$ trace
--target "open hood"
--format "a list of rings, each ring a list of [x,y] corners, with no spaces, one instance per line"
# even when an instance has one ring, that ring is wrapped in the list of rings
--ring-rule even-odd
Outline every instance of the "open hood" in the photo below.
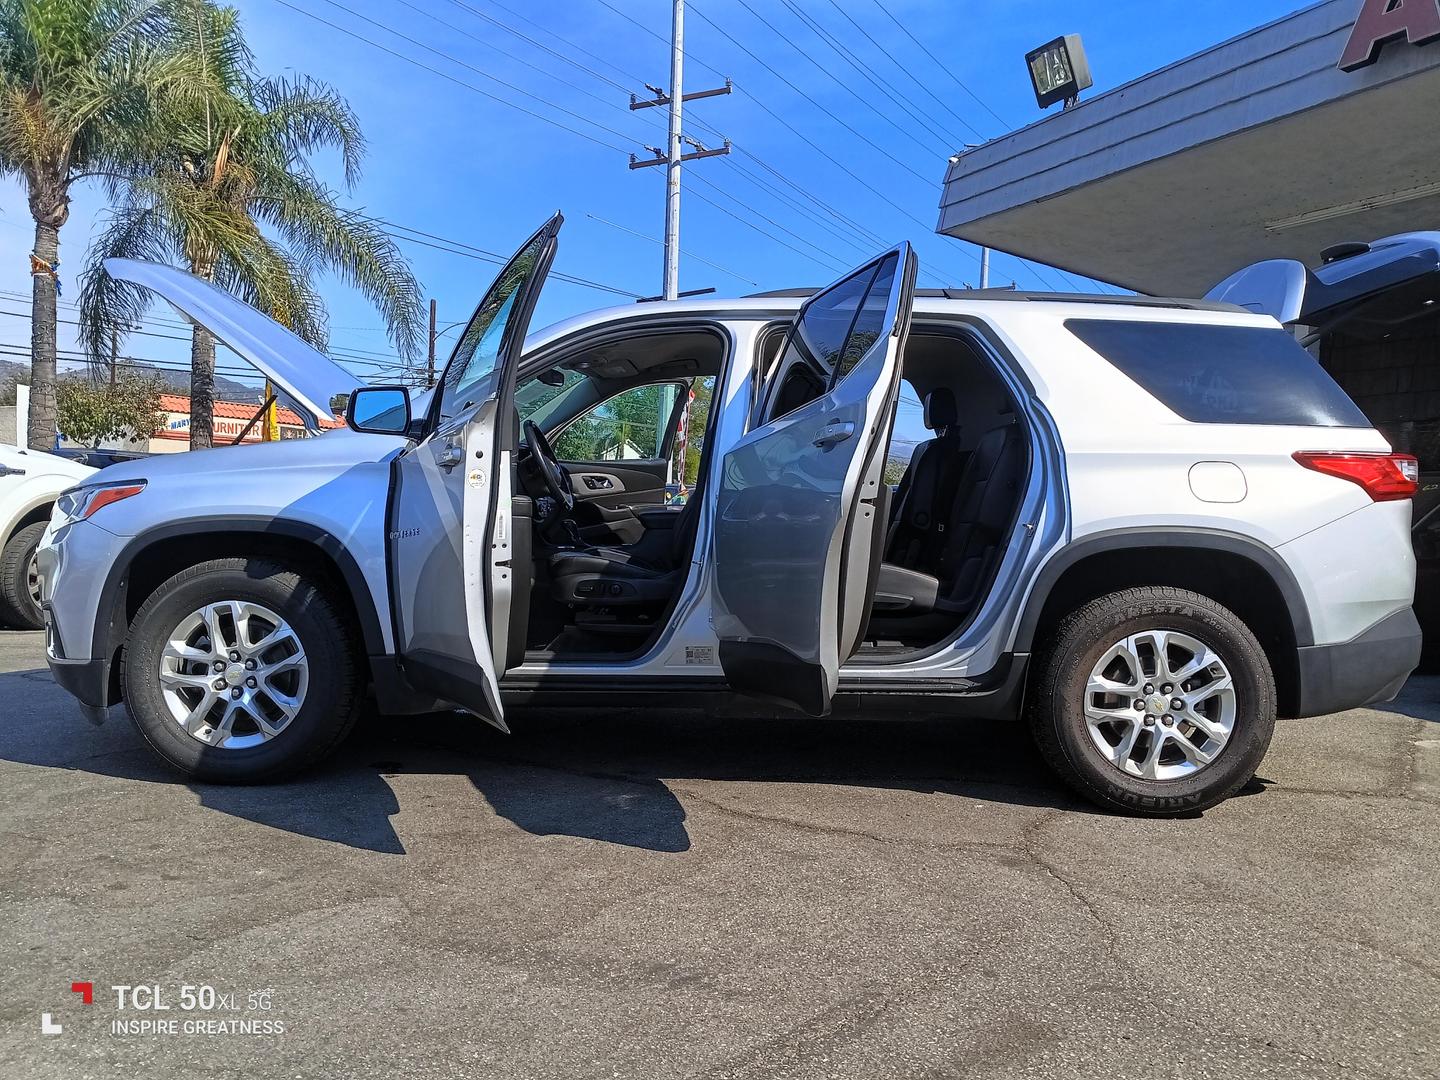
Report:
[[[346,395],[364,382],[274,320],[215,285],[183,271],[155,263],[124,259],[105,259],[104,268],[114,278],[142,286],[159,295],[190,320],[208,329],[216,338],[260,370],[305,413],[308,427],[333,416],[329,403],[336,395]]]

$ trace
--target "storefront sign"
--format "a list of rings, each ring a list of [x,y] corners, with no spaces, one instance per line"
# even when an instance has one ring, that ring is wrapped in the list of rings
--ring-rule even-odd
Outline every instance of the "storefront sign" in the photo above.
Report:
[[[1375,63],[1384,44],[1403,39],[1411,45],[1422,45],[1440,39],[1440,0],[1365,0],[1338,65],[1343,71],[1352,71]]]

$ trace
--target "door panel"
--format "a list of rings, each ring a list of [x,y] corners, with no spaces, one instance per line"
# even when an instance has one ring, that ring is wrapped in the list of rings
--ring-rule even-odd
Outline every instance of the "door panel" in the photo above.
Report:
[[[570,474],[577,502],[590,502],[609,507],[655,505],[663,503],[669,463],[664,460],[627,460],[622,464],[614,462],[561,462],[562,467]]]
[[[515,561],[513,455],[516,438],[513,400],[515,373],[531,314],[554,255],[561,216],[557,214],[519,250],[478,305],[444,369],[427,421],[428,434],[396,460],[389,533],[390,571],[398,649],[406,676],[417,687],[463,707],[506,731],[498,687],[498,675],[524,658],[512,646],[512,615],[523,618],[528,611],[530,568]]]
[[[799,312],[766,388],[757,426],[735,445],[722,462],[715,531],[713,618],[726,678],[735,689],[796,706],[817,716],[827,713],[838,682],[838,668],[857,642],[868,610],[874,548],[884,524],[877,512],[885,447],[890,435],[917,263],[908,245],[901,244],[811,299]]]

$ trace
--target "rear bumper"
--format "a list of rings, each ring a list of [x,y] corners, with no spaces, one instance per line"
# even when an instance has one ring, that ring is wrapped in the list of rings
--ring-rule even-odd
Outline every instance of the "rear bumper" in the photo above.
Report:
[[[1293,715],[1301,717],[1322,715],[1392,700],[1419,662],[1422,643],[1421,629],[1412,609],[1407,607],[1386,617],[1349,641],[1337,644],[1302,647],[1297,650],[1299,685],[1298,703]]]

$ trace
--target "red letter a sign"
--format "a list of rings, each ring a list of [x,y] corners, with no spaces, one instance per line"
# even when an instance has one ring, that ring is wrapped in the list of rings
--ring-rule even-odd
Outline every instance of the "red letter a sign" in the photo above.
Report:
[[[1339,63],[1341,70],[1351,71],[1376,62],[1383,44],[1403,37],[1412,45],[1420,45],[1440,37],[1440,0],[1365,0]]]

